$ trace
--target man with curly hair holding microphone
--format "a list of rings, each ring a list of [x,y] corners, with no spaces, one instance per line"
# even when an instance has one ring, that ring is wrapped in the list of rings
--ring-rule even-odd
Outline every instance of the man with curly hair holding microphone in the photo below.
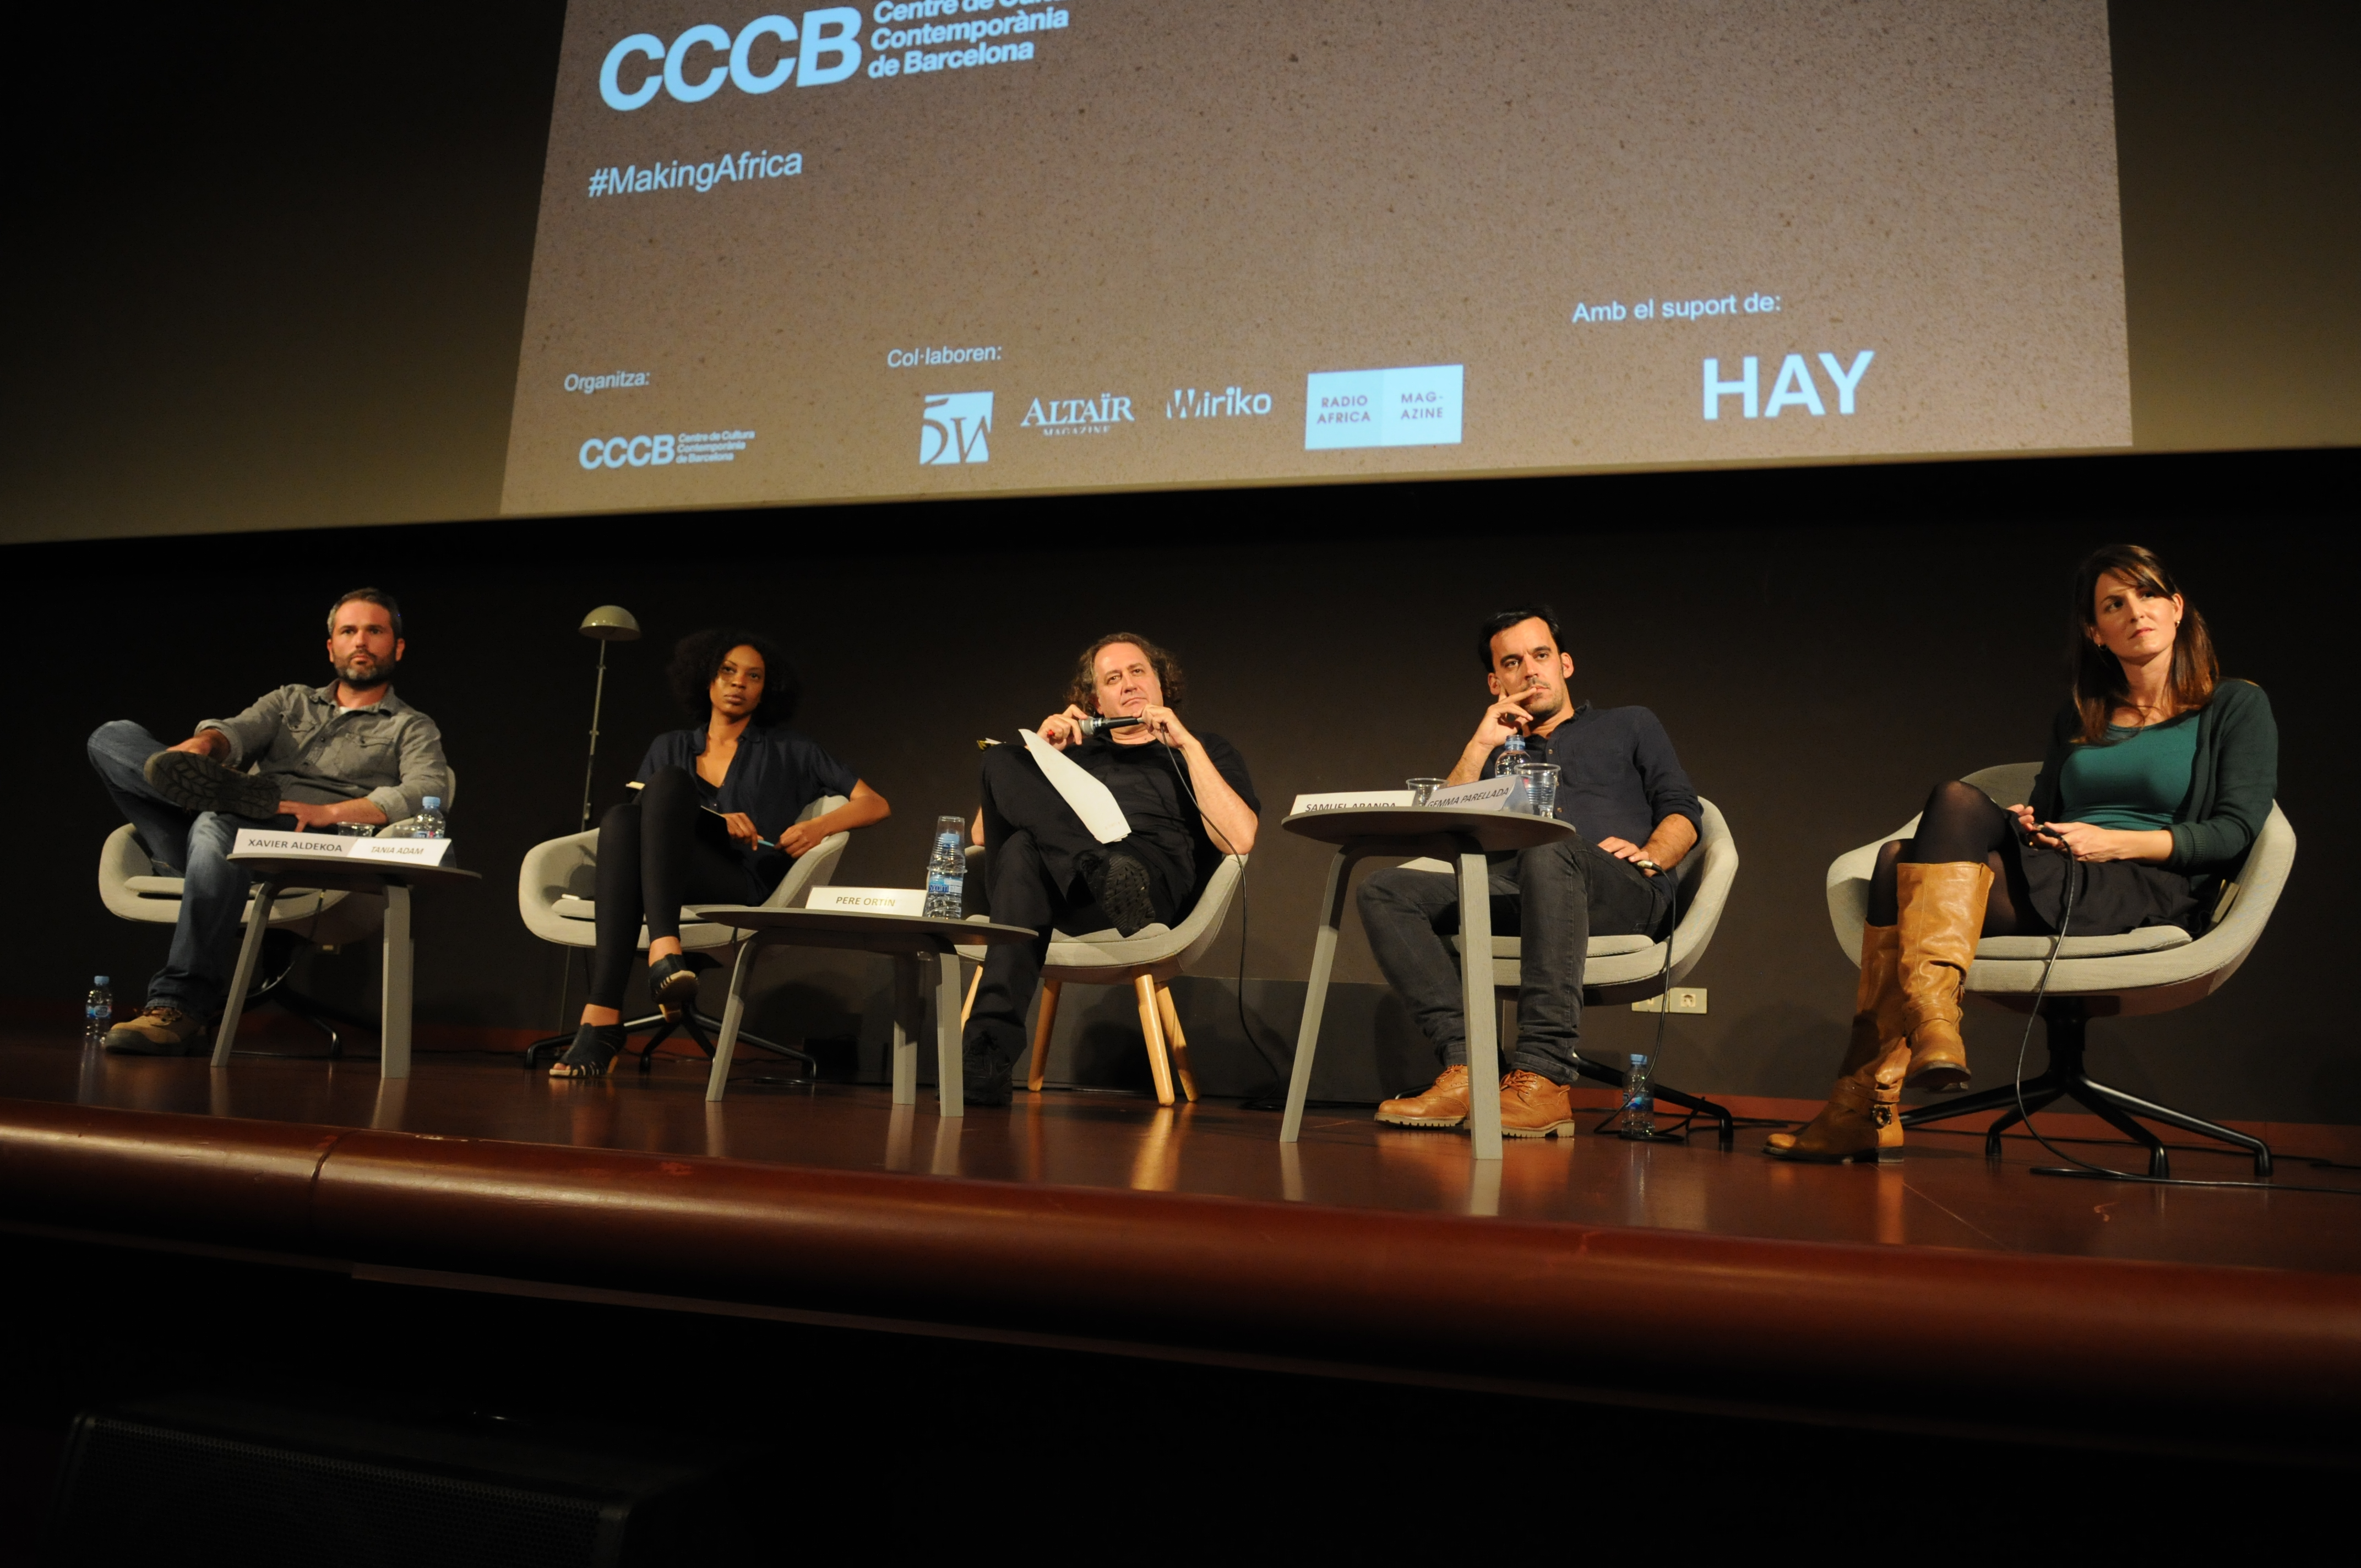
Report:
[[[1023,746],[995,745],[983,752],[980,827],[986,853],[984,875],[994,921],[1035,929],[1036,941],[991,947],[965,1031],[965,1098],[971,1104],[1007,1104],[1014,1064],[1028,1044],[1023,1023],[1053,931],[1088,932],[1111,927],[1126,938],[1152,924],[1176,925],[1191,907],[1207,872],[1224,855],[1252,850],[1259,806],[1244,760],[1224,738],[1185,724],[1186,677],[1174,656],[1137,633],[1116,631],[1098,639],[1081,653],[1064,708],[1039,722],[1039,738],[1107,787],[1130,830],[1115,843],[1101,843]]]

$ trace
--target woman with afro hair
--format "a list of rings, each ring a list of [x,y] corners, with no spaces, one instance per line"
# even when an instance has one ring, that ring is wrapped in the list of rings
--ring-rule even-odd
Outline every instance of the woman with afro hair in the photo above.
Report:
[[[873,825],[890,815],[889,804],[842,763],[789,726],[801,691],[795,671],[771,640],[758,633],[721,627],[694,633],[678,643],[668,673],[675,696],[701,723],[657,736],[640,766],[637,797],[609,810],[601,820],[596,878],[596,931],[589,994],[574,1043],[550,1071],[555,1078],[603,1075],[623,1049],[622,997],[642,920],[648,931],[649,992],[666,1018],[678,1017],[693,1003],[697,978],[683,955],[678,919],[684,904],[760,904],[774,890],[793,861],[835,832]],[[849,803],[807,822],[797,818],[813,801],[830,795],[849,796]]]

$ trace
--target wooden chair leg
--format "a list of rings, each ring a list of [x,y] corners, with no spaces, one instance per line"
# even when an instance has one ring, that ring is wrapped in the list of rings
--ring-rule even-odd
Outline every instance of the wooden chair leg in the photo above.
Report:
[[[1134,981],[1137,1002],[1159,1103],[1169,1107],[1174,1103],[1174,1091],[1170,1065],[1165,1049],[1164,1032],[1158,1004],[1156,982],[1149,975],[1139,975]]]
[[[1159,1015],[1164,1027],[1173,1065],[1182,1091],[1191,1103],[1197,1102],[1199,1095],[1189,1063],[1188,1047],[1169,984],[1159,983],[1156,989]]]
[[[1047,1061],[1062,981],[1048,980],[1043,982],[1036,1025],[1027,1085],[1028,1091],[1038,1091],[1043,1088]]]
[[[962,1026],[968,1022],[982,980],[982,966],[978,965],[968,988],[961,1006],[961,1020]]]

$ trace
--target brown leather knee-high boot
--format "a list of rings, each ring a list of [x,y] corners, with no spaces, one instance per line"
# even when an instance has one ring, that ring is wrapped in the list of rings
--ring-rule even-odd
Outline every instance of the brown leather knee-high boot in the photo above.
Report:
[[[1848,1047],[1828,1105],[1801,1134],[1771,1134],[1763,1151],[1778,1157],[1828,1162],[1873,1157],[1883,1161],[1900,1158],[1903,1139],[1896,1109],[1901,1073],[1907,1062],[1902,1017],[1905,998],[1898,982],[1899,927],[1890,926],[1865,927],[1856,1006]]]
[[[1895,867],[1899,913],[1899,985],[1905,998],[1902,1018],[1913,1051],[1906,1083],[1913,1087],[1950,1092],[1967,1088],[1971,1073],[1960,1031],[1962,989],[1982,927],[1993,872],[1982,861],[1927,864],[1901,863]]]
[[[1900,944],[1899,927],[1864,927],[1857,1000],[1846,1054],[1840,1064],[1839,1077],[1847,1077],[1872,1062],[1903,1039],[1906,1032],[1903,1020],[1905,997],[1898,982]]]

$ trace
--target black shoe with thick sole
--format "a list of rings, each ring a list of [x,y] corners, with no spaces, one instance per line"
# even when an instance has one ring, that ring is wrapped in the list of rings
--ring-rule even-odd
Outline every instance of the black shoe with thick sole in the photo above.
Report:
[[[208,755],[164,750],[147,759],[142,773],[149,787],[166,801],[192,812],[214,812],[267,821],[279,815],[280,789],[276,781],[229,768]]]
[[[698,991],[697,972],[686,955],[670,955],[651,964],[649,970],[649,988],[651,998],[665,1020],[677,1022],[694,1005]]]
[[[587,1024],[580,1025],[574,1041],[551,1070],[551,1076],[560,1078],[592,1078],[605,1075],[625,1048],[628,1037],[621,1025],[600,1025]]]
[[[987,1107],[1010,1105],[1013,1098],[1013,1069],[1024,1044],[1020,1035],[1013,1049],[1006,1041],[994,1038],[995,1033],[1005,1031],[989,1021],[979,1021],[962,1043],[962,1100],[965,1104]]]
[[[1128,850],[1116,847],[1087,851],[1077,857],[1075,863],[1098,905],[1113,922],[1119,935],[1126,938],[1159,919],[1152,900],[1151,872],[1146,863]]]

